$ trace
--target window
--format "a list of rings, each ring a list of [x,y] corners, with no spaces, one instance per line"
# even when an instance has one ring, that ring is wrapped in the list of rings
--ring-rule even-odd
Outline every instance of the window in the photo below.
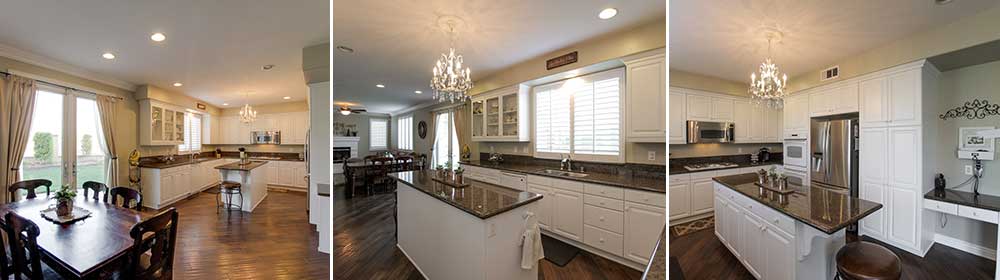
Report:
[[[386,150],[388,145],[388,119],[381,119],[371,118],[370,121],[370,150]]]
[[[412,115],[409,116],[402,117],[397,120],[397,148],[403,150],[413,150],[413,122]]]
[[[559,158],[565,154],[581,160],[612,162],[622,162],[624,158],[621,151],[621,108],[622,84],[624,80],[624,72],[621,68],[538,86],[533,89],[535,101],[535,156],[542,158]]]
[[[452,161],[452,168],[457,168],[460,157],[458,140],[456,131],[454,125],[454,119],[453,117],[454,111],[448,110],[435,114],[434,127],[435,133],[431,166],[444,165]]]
[[[202,114],[186,113],[184,131],[184,144],[180,144],[178,147],[178,151],[182,153],[187,152],[200,152],[202,148],[201,146],[202,138],[201,132],[202,128]]]

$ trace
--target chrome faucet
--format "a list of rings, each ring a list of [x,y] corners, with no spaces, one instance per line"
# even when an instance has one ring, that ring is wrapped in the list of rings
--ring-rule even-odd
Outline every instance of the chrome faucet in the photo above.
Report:
[[[562,159],[560,163],[560,170],[567,170],[572,171],[572,160],[570,155],[565,153],[565,157],[562,157]]]

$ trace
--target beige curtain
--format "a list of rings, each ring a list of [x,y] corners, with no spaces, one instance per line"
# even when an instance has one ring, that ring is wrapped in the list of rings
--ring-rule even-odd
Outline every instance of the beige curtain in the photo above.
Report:
[[[469,121],[469,113],[465,110],[470,107],[464,104],[454,108],[454,124],[458,142],[458,150],[461,160],[469,160],[470,158],[465,156],[468,155],[465,153],[467,145],[471,142],[471,135],[469,135],[471,129]]]
[[[118,156],[115,150],[114,123],[115,117],[117,99],[113,97],[102,95],[97,95],[96,101],[99,113],[102,132],[104,139],[105,149],[108,154],[109,160],[105,163],[107,172],[108,186],[115,186],[119,184]]]
[[[431,160],[426,164],[430,164],[428,169],[432,169],[436,167],[435,164],[436,164],[434,155],[435,155],[434,151],[436,146],[436,132],[437,112],[431,111],[430,113],[431,117],[428,123],[428,130],[429,142],[431,145],[429,151],[428,156]]]
[[[10,74],[4,81],[4,85],[0,93],[0,125],[4,130],[0,135],[3,135],[0,146],[4,147],[4,166],[0,166],[5,176],[4,187],[20,180],[20,173],[19,168],[28,143],[32,114],[34,108],[37,86],[34,80]],[[7,193],[5,190],[2,195],[5,202]]]

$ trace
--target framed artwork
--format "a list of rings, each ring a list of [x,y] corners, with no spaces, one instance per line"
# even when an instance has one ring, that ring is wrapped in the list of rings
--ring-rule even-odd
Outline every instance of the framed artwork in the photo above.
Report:
[[[995,139],[980,135],[979,134],[980,131],[994,130],[996,127],[961,127],[959,130],[959,150],[976,151],[994,151]]]

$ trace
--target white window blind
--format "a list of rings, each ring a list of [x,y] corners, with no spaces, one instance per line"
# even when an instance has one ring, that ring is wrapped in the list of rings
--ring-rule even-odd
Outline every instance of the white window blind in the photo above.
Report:
[[[371,118],[370,121],[370,150],[386,150],[388,145],[388,120],[384,119],[379,119]]]
[[[412,130],[413,124],[413,120],[412,116],[407,116],[397,119],[397,148],[403,150],[413,150],[413,134]]]
[[[621,134],[621,108],[622,86],[624,79],[624,71],[620,68],[535,87],[535,156],[543,158],[560,158],[564,153],[583,160],[617,162],[623,162]]]
[[[200,152],[202,148],[202,136],[201,132],[202,128],[202,114],[187,113],[185,117],[184,134],[184,144],[180,144],[178,148],[178,152]]]

